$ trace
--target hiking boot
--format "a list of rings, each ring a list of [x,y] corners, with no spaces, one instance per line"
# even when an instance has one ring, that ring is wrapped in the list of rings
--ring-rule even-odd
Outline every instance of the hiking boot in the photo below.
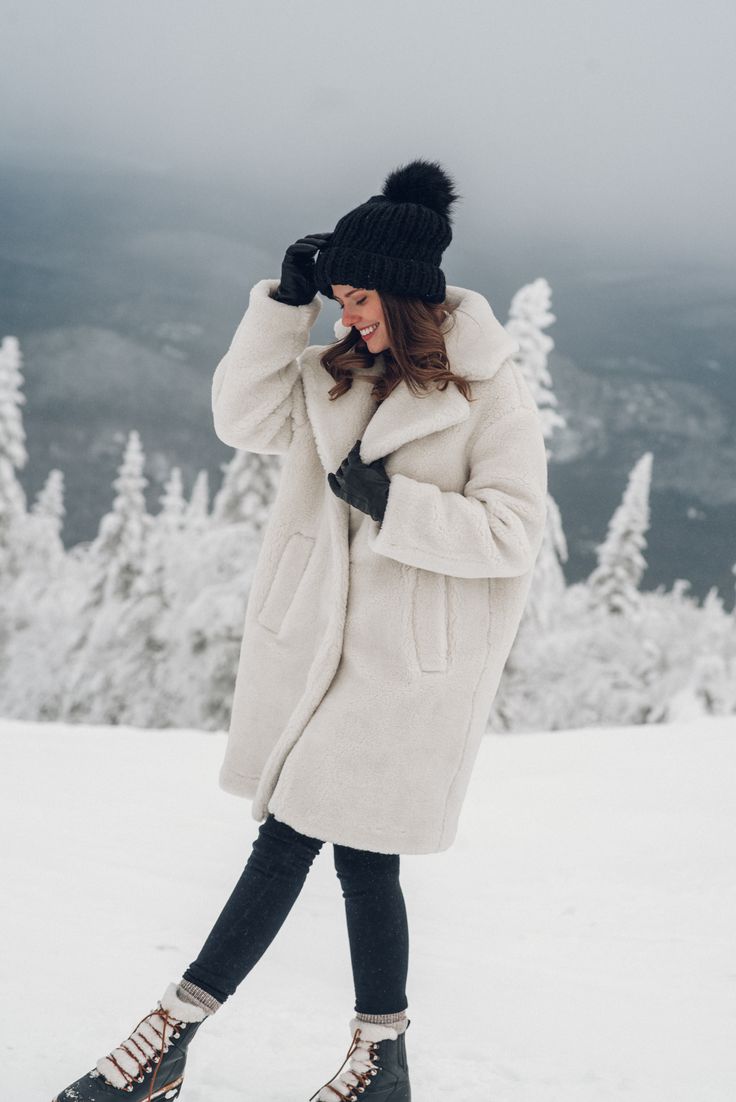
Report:
[[[100,1059],[89,1073],[77,1080],[56,1096],[53,1102],[154,1102],[160,1100],[171,1102],[178,1097],[181,1088],[189,1043],[208,1013],[204,1009],[182,1000],[177,993],[177,984],[171,983],[154,1011],[144,1016],[126,1040],[108,1055]]]
[[[389,1025],[372,1023],[353,1018],[350,1023],[352,1041],[342,1066],[337,1075],[310,1097],[309,1102],[399,1102],[412,1102],[405,1045],[405,1030],[400,1033]],[[344,1068],[349,1059],[349,1068]],[[407,1029],[411,1023],[407,1020]]]

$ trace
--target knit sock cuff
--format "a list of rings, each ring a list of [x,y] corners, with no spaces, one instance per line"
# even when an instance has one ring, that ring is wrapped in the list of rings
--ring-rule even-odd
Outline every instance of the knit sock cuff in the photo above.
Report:
[[[406,1010],[408,1006],[405,1010],[391,1014],[383,1014],[373,1015],[360,1012],[355,1012],[355,1018],[360,1021],[370,1022],[375,1024],[388,1025],[395,1029],[400,1033],[406,1029],[407,1019]]]
[[[217,1011],[223,1004],[217,1000],[210,994],[201,988],[187,980],[182,979],[178,984],[177,993],[181,1000],[201,1008],[211,1015]]]

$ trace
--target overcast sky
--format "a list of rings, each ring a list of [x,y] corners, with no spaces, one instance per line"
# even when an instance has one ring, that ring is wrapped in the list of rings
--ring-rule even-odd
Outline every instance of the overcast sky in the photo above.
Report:
[[[294,205],[315,215],[302,232],[329,230],[340,215],[378,191],[389,169],[416,156],[439,160],[454,177],[464,200],[456,205],[455,232],[482,245],[500,231],[637,242],[729,263],[736,246],[734,203],[736,5],[730,0],[506,0],[309,0],[0,0],[3,48],[0,69],[0,143],[9,162],[92,159],[108,171],[128,167],[237,186],[246,179],[287,217]],[[257,209],[243,214],[257,221]]]

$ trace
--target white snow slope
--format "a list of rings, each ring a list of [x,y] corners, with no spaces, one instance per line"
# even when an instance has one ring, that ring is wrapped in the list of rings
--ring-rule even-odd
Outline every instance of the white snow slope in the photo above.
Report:
[[[407,1052],[416,1102],[733,1102],[736,1092],[736,723],[732,717],[672,725],[489,736],[482,747],[455,845],[443,854],[402,857],[402,878],[411,928]],[[46,1102],[121,1041],[195,956],[247,859],[257,828],[248,802],[223,793],[216,784],[224,737],[195,731],[155,731],[2,721],[1,811],[5,841],[2,879],[0,1087],[11,1102]],[[343,903],[327,843],[278,937],[229,1002],[200,1030],[191,1050],[182,1102],[303,1102],[336,1073],[348,1050],[354,1005]]]

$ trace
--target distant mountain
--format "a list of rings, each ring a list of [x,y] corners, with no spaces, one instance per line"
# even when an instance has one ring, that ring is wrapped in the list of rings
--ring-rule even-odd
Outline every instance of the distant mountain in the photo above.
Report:
[[[17,335],[23,352],[27,402],[24,413],[30,459],[21,477],[30,498],[39,490],[51,466],[63,469],[67,485],[65,544],[91,539],[112,498],[112,482],[128,431],[138,428],[147,455],[148,505],[153,512],[171,465],[180,465],[188,489],[202,466],[209,471],[213,490],[230,452],[213,434],[210,406],[211,377],[246,307],[249,288],[257,279],[278,275],[283,250],[291,239],[262,195],[191,189],[157,177],[50,175],[15,167],[0,180],[0,333]],[[502,321],[516,288],[542,274],[551,282],[556,323],[548,330],[556,345],[549,364],[560,408],[568,423],[554,440],[549,484],[562,512],[570,553],[565,575],[574,582],[595,566],[594,551],[623,492],[629,470],[644,451],[653,451],[652,526],[648,535],[646,589],[687,577],[699,597],[716,584],[728,606],[732,606],[736,551],[736,274],[693,264],[673,269],[652,259],[623,266],[620,257],[591,259],[589,247],[544,243],[494,254],[492,270],[484,256],[454,241],[447,280],[484,292]],[[312,335],[315,343],[330,340],[337,309],[326,303]]]

